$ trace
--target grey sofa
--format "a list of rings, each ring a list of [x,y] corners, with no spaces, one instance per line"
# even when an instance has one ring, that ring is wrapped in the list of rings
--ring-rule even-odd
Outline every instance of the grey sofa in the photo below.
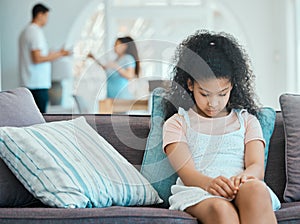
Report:
[[[184,212],[176,211],[171,211],[166,208],[160,208],[159,206],[139,207],[122,207],[116,206],[105,208],[69,209],[51,208],[47,207],[39,203],[23,208],[0,208],[0,223],[68,223],[72,224],[77,223],[197,223],[196,219]],[[135,115],[97,115],[89,114],[84,115],[89,123],[109,142],[138,169],[140,169],[143,157],[145,147],[150,128],[150,116],[143,115],[139,116]],[[282,115],[281,112],[277,112],[275,127],[270,143],[269,156],[266,170],[265,181],[274,191],[282,202],[282,208],[276,212],[278,223],[300,223],[300,202],[283,203],[283,194],[286,180],[285,167],[285,139]],[[71,119],[80,115],[70,115],[44,114],[44,117],[47,122],[54,121]],[[128,123],[133,133],[141,139],[138,144],[140,150],[130,148],[129,143],[133,141],[128,135]]]

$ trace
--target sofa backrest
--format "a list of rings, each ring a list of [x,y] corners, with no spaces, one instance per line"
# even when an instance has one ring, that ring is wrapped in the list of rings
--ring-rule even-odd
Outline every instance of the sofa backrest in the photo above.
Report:
[[[81,116],[85,116],[89,124],[96,130],[128,160],[131,163],[139,170],[142,162],[145,147],[150,128],[150,116],[146,115],[108,115],[98,114],[74,115],[44,114],[44,117],[47,122],[52,121],[66,120]],[[268,185],[277,195],[282,202],[286,179],[285,176],[285,140],[282,116],[281,112],[276,112],[276,121],[274,131],[270,141],[269,153],[265,176],[265,180]]]
[[[286,181],[285,157],[285,135],[284,130],[282,113],[278,110],[276,113],[276,119],[275,126],[270,142],[269,148],[269,152],[267,164],[265,176],[265,180],[268,185],[276,194],[279,198],[282,203],[283,201],[283,195],[285,187]]]

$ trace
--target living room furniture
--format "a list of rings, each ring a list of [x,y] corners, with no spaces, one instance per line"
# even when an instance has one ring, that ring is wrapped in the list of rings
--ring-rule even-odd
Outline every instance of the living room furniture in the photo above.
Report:
[[[0,223],[96,223],[198,223],[195,219],[186,213],[178,211],[171,211],[165,208],[158,208],[159,206],[152,207],[119,207],[76,209],[67,209],[42,207],[28,208],[0,208]],[[109,142],[139,170],[143,159],[144,150],[149,130],[150,116],[142,115],[92,115],[84,115],[89,123]],[[282,207],[276,214],[279,223],[300,223],[300,202],[295,202],[285,203],[283,200],[283,194],[285,186],[285,150],[284,152],[285,142],[282,116],[281,112],[277,112],[275,128],[270,143],[269,156],[266,171],[265,180],[277,195],[282,203]],[[72,119],[81,115],[62,114],[54,114],[56,115],[45,114],[44,117],[47,122]],[[140,138],[139,145],[135,145],[135,149],[129,147],[131,140],[127,133],[128,127],[129,123],[131,130]]]
[[[167,208],[160,205],[140,206],[122,207],[124,206],[114,206],[103,208],[80,208],[76,209],[56,208],[46,206],[39,201],[30,197],[29,192],[21,186],[15,178],[13,183],[5,189],[0,189],[0,198],[1,203],[0,214],[0,223],[6,224],[21,223],[27,224],[44,223],[72,224],[81,223],[152,223],[198,223],[196,219],[187,213],[179,211],[172,211]],[[16,97],[12,91],[12,97],[4,95],[0,93],[0,126],[14,126],[29,125],[43,122],[43,118],[47,122],[66,120],[73,119],[82,116],[86,117],[87,122],[133,165],[140,170],[150,129],[150,116],[146,115],[119,115],[87,114],[83,115],[77,114],[45,114],[41,117],[36,109],[31,107],[33,100],[27,95],[23,93]],[[300,223],[300,201],[285,202],[284,194],[287,179],[286,168],[285,133],[283,115],[281,111],[277,111],[276,116],[275,127],[269,145],[269,151],[265,175],[265,180],[269,187],[274,191],[281,201],[281,209],[275,212],[279,224],[296,223]],[[27,204],[16,206],[4,206],[5,202],[1,200],[8,195],[4,195],[9,189],[13,194],[10,196],[26,197]],[[0,176],[10,175],[10,181],[14,178],[2,161],[0,162]]]

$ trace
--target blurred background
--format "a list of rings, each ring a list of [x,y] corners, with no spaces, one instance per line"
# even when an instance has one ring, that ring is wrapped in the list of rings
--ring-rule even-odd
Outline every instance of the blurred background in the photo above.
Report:
[[[50,96],[50,102],[47,113],[100,113],[99,102],[106,99],[106,92],[105,73],[101,67],[86,57],[88,53],[93,53],[96,57],[108,60],[114,56],[113,47],[116,37],[130,35],[136,42],[141,61],[141,71],[140,78],[131,82],[131,89],[139,102],[148,106],[136,107],[135,113],[149,113],[151,92],[156,86],[164,85],[166,80],[170,80],[170,69],[175,48],[182,40],[197,30],[206,29],[218,32],[222,31],[233,34],[246,50],[251,58],[253,71],[256,77],[256,91],[263,106],[270,106],[279,110],[278,96],[283,92],[300,93],[300,62],[299,58],[300,24],[300,0],[147,0],[46,0],[41,2],[50,8],[49,19],[44,29],[50,49],[57,50],[63,47],[72,51],[72,55],[52,62],[52,87],[49,92]],[[0,90],[8,90],[20,86],[18,70],[18,38],[21,31],[31,20],[31,10],[36,1],[30,0],[0,0],[1,57]]]

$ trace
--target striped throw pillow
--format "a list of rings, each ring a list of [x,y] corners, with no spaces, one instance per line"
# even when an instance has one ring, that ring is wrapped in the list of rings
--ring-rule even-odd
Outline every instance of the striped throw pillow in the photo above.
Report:
[[[80,117],[69,121],[62,121],[40,124],[22,128],[12,127],[6,127],[0,128],[0,151],[1,157],[24,186],[37,198],[47,205],[55,207],[71,208],[104,207],[115,205],[125,206],[142,205],[161,203],[162,201],[149,182],[121,155],[102,137],[87,123],[84,117]]]

